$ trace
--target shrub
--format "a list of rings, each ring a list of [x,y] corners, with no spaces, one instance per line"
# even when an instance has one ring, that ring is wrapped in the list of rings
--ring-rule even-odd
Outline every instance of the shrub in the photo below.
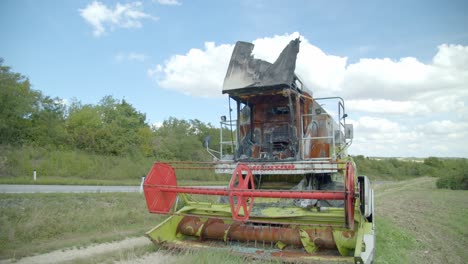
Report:
[[[439,188],[445,188],[455,190],[468,190],[468,163],[466,159],[463,160],[461,160],[460,164],[461,165],[456,168],[448,172],[446,175],[442,176],[437,180],[436,185]]]

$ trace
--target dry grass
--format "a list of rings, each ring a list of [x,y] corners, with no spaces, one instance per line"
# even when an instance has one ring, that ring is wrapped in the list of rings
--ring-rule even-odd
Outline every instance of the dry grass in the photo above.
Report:
[[[141,236],[146,231],[157,224],[162,218],[161,216],[149,214],[147,210],[143,195],[138,193],[103,193],[99,194],[0,194],[0,258],[22,257],[40,252],[46,252],[56,249],[74,246],[83,246],[89,244],[122,239],[129,236]]]

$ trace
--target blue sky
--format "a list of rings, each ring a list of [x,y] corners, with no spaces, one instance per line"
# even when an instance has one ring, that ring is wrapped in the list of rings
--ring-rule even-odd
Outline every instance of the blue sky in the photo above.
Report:
[[[355,141],[350,153],[374,156],[468,156],[467,140],[468,66],[468,1],[186,1],[182,0],[124,1],[49,1],[1,0],[0,5],[0,57],[4,58],[4,64],[29,77],[34,88],[48,95],[70,100],[74,97],[85,103],[97,103],[105,94],[120,99],[124,98],[140,111],[146,113],[149,123],[159,123],[171,116],[188,119],[198,119],[216,124],[220,115],[227,114],[227,99],[221,95],[221,87],[230,54],[237,39],[256,43],[255,57],[273,61],[286,42],[299,35],[302,40],[297,72],[305,79],[307,87],[319,96],[343,96],[347,100],[350,119],[355,125]]]

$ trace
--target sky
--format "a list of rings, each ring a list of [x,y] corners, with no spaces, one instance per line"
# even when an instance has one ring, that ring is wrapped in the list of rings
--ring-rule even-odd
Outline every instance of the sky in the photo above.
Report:
[[[354,141],[348,152],[355,155],[395,157],[468,157],[468,1],[401,1],[349,1],[345,0],[315,1],[253,1],[196,1],[180,0],[122,1],[0,0],[0,55],[6,65],[29,78],[34,88],[47,95],[62,98],[66,103],[76,99],[85,104],[97,104],[106,94],[128,101],[140,112],[146,113],[148,123],[157,126],[170,117],[200,120],[218,126],[219,116],[228,114],[228,98],[220,93],[232,50],[237,40],[255,43],[254,57],[273,62],[289,41],[298,37],[302,40],[295,70],[315,97],[340,96],[344,98],[349,122],[354,125]]]

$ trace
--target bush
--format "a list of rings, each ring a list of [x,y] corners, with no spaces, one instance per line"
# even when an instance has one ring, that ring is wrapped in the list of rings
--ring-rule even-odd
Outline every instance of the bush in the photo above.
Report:
[[[455,168],[448,172],[448,174],[441,177],[437,180],[436,185],[439,188],[443,188],[455,190],[468,190],[468,163],[466,159],[463,159],[459,167]]]
[[[444,158],[430,157],[423,160],[425,161],[414,159],[377,158],[371,158],[360,155],[354,157],[359,174],[370,176],[372,180],[402,180],[422,176],[439,177],[439,188],[459,189],[467,189],[468,173],[468,160],[461,158]]]

